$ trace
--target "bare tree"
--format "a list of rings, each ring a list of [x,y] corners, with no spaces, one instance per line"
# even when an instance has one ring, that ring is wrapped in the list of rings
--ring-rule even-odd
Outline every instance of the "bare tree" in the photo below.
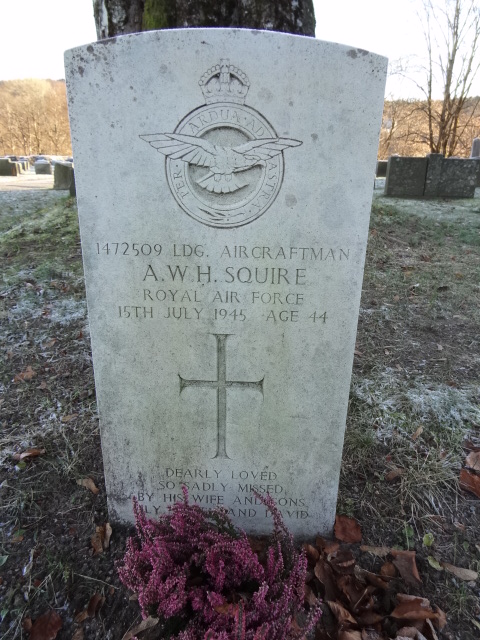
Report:
[[[424,0],[424,28],[428,57],[426,72],[426,84],[415,83],[425,96],[424,109],[428,119],[428,141],[431,153],[442,153],[446,156],[454,155],[463,132],[468,128],[480,102],[480,98],[476,98],[473,108],[470,102],[467,114],[466,109],[467,100],[471,91],[473,81],[480,68],[480,6],[477,0],[443,0],[434,4],[433,0]],[[442,86],[442,99],[438,102],[434,98],[437,82]]]
[[[270,30],[310,36],[314,36],[315,24],[313,0],[136,0],[93,0],[94,13],[98,39],[145,30],[190,27],[239,27]]]
[[[69,127],[66,100],[65,83],[60,81],[30,79],[32,80],[16,80],[0,82],[0,139],[2,152],[18,155],[27,155],[44,153],[69,155],[71,151]]]

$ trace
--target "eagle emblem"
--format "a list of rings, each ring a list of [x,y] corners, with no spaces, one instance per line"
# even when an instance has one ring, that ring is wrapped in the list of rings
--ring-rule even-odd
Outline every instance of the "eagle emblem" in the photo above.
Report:
[[[251,222],[261,216],[274,202],[282,184],[284,168],[283,152],[288,148],[301,146],[302,142],[296,139],[277,136],[271,124],[258,112],[245,104],[245,98],[250,84],[246,75],[226,59],[219,63],[202,75],[199,83],[205,98],[205,105],[189,113],[178,125],[173,133],[142,134],[138,136],[165,157],[167,180],[173,196],[182,209],[191,217],[204,224],[222,228],[237,227]]]
[[[191,165],[209,168],[208,173],[200,179],[196,180],[196,184],[210,192],[218,194],[232,193],[247,186],[248,182],[241,178],[241,174],[254,166],[259,165],[265,166],[266,161],[281,153],[286,148],[302,145],[300,141],[284,138],[269,138],[256,140],[231,148],[213,144],[205,140],[188,135],[176,134],[162,134],[158,135],[140,135],[142,139],[170,159],[181,160]]]

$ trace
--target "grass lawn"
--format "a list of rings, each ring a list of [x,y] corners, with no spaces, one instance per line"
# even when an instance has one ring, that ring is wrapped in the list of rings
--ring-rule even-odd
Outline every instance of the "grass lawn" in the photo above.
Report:
[[[374,198],[340,486],[338,513],[355,517],[361,525],[364,545],[415,550],[422,586],[401,590],[423,596],[447,613],[448,625],[437,637],[453,640],[472,640],[480,638],[480,581],[462,579],[440,566],[442,562],[473,571],[480,571],[480,499],[460,488],[459,477],[468,455],[480,450],[480,200],[427,202],[384,198],[377,192]],[[118,581],[114,563],[123,553],[126,532],[114,527],[110,548],[94,554],[91,539],[108,522],[75,199],[63,198],[46,204],[39,191],[26,213],[21,207],[3,207],[0,194],[0,251],[3,279],[0,291],[1,392],[0,407],[1,436],[0,471],[1,520],[0,547],[0,639],[28,638],[28,622],[53,607],[63,620],[57,639],[118,640],[139,617],[138,606]],[[360,566],[378,573],[382,560],[356,545],[350,546]],[[97,593],[97,616],[81,614]],[[77,482],[91,477],[98,494]]]

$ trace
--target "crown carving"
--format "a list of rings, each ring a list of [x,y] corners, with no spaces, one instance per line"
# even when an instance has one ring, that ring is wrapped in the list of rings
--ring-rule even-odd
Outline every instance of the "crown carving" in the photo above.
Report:
[[[218,102],[230,102],[238,104],[244,104],[246,96],[248,92],[250,83],[245,73],[236,67],[230,64],[229,59],[221,59],[219,64],[215,65],[203,74],[199,82],[201,88],[205,98],[206,104],[210,104]]]

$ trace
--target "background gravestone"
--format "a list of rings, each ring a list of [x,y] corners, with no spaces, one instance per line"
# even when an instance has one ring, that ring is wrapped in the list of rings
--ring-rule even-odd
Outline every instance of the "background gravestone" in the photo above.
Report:
[[[71,185],[73,178],[73,167],[71,162],[64,162],[56,161],[54,168],[54,181],[53,190],[70,190]]]
[[[471,154],[470,155],[471,158],[480,157],[480,138],[474,138],[472,142]]]
[[[392,196],[406,197],[411,196],[416,197],[423,196],[427,169],[427,158],[391,156],[388,160],[385,187],[384,191],[385,195]]]
[[[382,177],[386,177],[387,168],[388,164],[388,161],[377,161],[376,173],[376,177],[378,178]]]
[[[46,174],[51,175],[52,173],[52,167],[50,162],[46,160],[37,160],[34,164],[35,175],[36,174]]]
[[[188,485],[192,502],[205,506],[224,505],[238,524],[253,532],[269,532],[272,524],[253,491],[272,493],[291,530],[298,536],[330,531],[333,525],[371,201],[387,60],[362,50],[285,34],[223,29],[146,32],[81,47],[66,53],[67,83],[87,293],[108,500],[113,520],[132,520],[131,496],[136,496],[150,516],[160,513],[181,496],[181,483]]]

